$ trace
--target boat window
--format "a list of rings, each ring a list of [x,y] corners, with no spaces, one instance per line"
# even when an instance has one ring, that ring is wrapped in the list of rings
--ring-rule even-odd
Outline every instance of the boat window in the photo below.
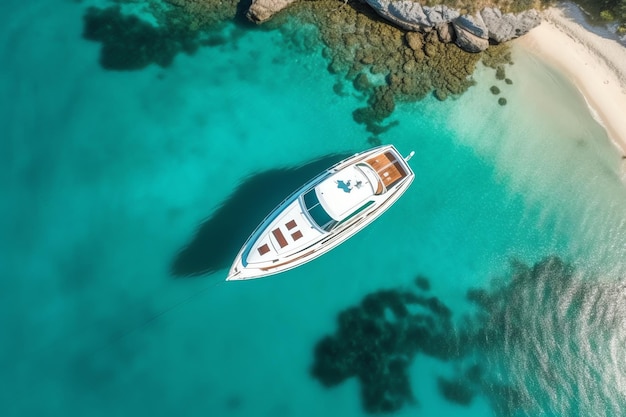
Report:
[[[342,224],[343,224],[357,215],[366,209],[374,203],[375,202],[370,200],[346,217],[340,221],[337,225],[338,226]]]
[[[305,207],[308,213],[315,223],[323,230],[328,231],[332,229],[337,222],[337,221],[332,218],[321,205],[314,189],[312,189],[303,195],[303,199]]]

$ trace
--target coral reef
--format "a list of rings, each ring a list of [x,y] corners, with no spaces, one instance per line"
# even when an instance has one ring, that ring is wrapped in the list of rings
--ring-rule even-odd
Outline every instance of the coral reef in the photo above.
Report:
[[[239,11],[240,3],[233,0],[219,1],[179,0],[167,0],[167,5],[152,1],[146,11],[157,22],[156,26],[135,15],[123,13],[122,8],[118,5],[102,9],[93,7],[88,8],[84,16],[83,37],[90,40],[101,42],[100,62],[103,68],[111,70],[139,70],[151,64],[168,67],[179,53],[193,54],[199,47],[224,42],[219,36],[210,36],[210,32],[215,32],[227,21],[234,19]],[[117,3],[123,4],[131,0],[121,0]]]
[[[388,128],[381,123],[394,111],[397,102],[421,100],[433,91],[438,99],[442,99],[463,93],[472,83],[471,76],[481,56],[463,52],[455,46],[441,41],[435,32],[425,35],[415,32],[408,32],[384,22],[367,4],[351,3],[342,6],[333,0],[319,0],[314,2],[296,2],[289,9],[291,15],[303,22],[315,24],[319,29],[321,38],[325,46],[324,55],[329,61],[329,71],[352,82],[358,80],[355,87],[366,94],[367,106],[357,109],[353,115],[356,122],[364,124],[368,131],[376,135]],[[364,85],[372,86],[363,90]],[[274,24],[282,24],[280,19]]]
[[[312,375],[328,388],[334,386],[355,375],[361,383],[361,396],[364,409],[369,413],[391,412],[415,402],[407,374],[407,369],[416,354],[420,352],[444,360],[460,357],[460,345],[452,330],[450,310],[436,298],[403,290],[382,290],[366,296],[358,306],[346,309],[338,315],[338,331],[333,335],[324,337],[315,347],[315,362],[312,368]]]
[[[420,275],[415,278],[414,282],[415,284],[420,290],[425,291],[429,291],[430,289],[430,284],[429,280],[425,277]]]
[[[472,14],[467,12],[464,5],[459,10],[443,4],[438,4],[431,6],[423,5],[421,1],[405,0],[363,0],[377,13],[392,24],[405,30],[426,33],[436,30],[441,41],[446,42],[454,42],[465,51],[476,53],[487,49],[491,41],[497,43],[505,42],[523,35],[533,28],[540,24],[540,17],[536,10],[532,8],[534,0],[517,0],[518,3],[526,1],[522,13],[503,13],[498,7],[486,7]],[[272,18],[274,14],[284,9],[295,0],[252,0],[247,16],[252,22],[261,23]]]
[[[161,29],[141,20],[137,17],[123,15],[119,7],[112,7],[105,9],[92,8],[88,9],[84,19],[83,38],[103,42],[99,61],[104,68],[115,70],[130,70],[141,69],[152,63],[165,67],[169,66],[178,52],[182,51],[193,53],[198,48],[193,36],[185,31],[174,31]]]
[[[225,22],[233,19],[237,16],[243,16],[251,3],[248,1],[226,0],[164,0],[168,3],[175,7],[167,11],[167,20],[170,26],[183,26],[192,31],[218,27]]]
[[[488,66],[502,67],[511,61],[506,48],[495,44],[480,54],[468,54],[449,42],[453,30],[452,25],[444,25],[426,34],[401,29],[383,20],[369,5],[359,2],[340,3],[335,0],[318,0],[292,3],[287,13],[280,13],[264,25],[269,30],[278,29],[285,35],[285,39],[293,39],[293,46],[304,53],[315,50],[320,39],[324,45],[323,54],[328,61],[328,70],[340,80],[333,89],[340,95],[351,94],[351,89],[364,100],[363,106],[353,111],[353,118],[371,133],[370,143],[380,143],[378,136],[397,123],[387,121],[399,102],[420,100],[431,94],[441,100],[462,94],[473,84],[472,75],[477,64],[482,58]],[[250,9],[250,2],[203,0],[166,0],[166,3],[152,3],[149,10],[158,24],[148,23],[135,16],[124,15],[119,6],[103,9],[90,8],[84,18],[84,38],[102,42],[100,62],[104,68],[116,70],[134,70],[143,68],[153,63],[166,68],[179,53],[193,54],[199,47],[225,43],[227,39],[216,31],[227,21],[247,22],[245,15]],[[449,17],[443,8],[429,10],[429,19],[436,21]],[[301,36],[303,23],[317,28],[314,34],[307,32],[306,36]],[[463,25],[476,33],[473,20],[465,18]]]
[[[445,378],[438,378],[437,384],[440,392],[444,398],[451,402],[466,406],[472,403],[474,393],[470,386],[463,380],[449,380]]]
[[[618,388],[599,380],[612,381],[626,377],[622,366],[615,366],[615,358],[611,358],[614,347],[626,344],[626,286],[622,283],[585,279],[559,257],[548,257],[532,266],[513,261],[510,275],[493,280],[491,287],[468,290],[467,299],[476,309],[460,317],[457,324],[452,322],[453,312],[439,299],[428,293],[431,284],[421,275],[415,281],[416,289],[383,290],[367,295],[358,305],[339,312],[336,333],[322,338],[315,348],[312,375],[329,388],[355,375],[360,381],[363,407],[370,413],[392,412],[419,400],[419,393],[413,392],[407,370],[416,355],[423,354],[450,363],[451,367],[441,367],[445,375],[433,375],[441,396],[454,404],[468,406],[476,396],[483,396],[491,405],[496,416],[542,415],[548,407],[560,415],[590,415],[601,409],[605,415],[623,415],[626,411],[626,402],[614,400],[624,398]],[[583,385],[588,392],[583,403],[574,395]],[[580,375],[596,375],[588,381],[580,381]]]

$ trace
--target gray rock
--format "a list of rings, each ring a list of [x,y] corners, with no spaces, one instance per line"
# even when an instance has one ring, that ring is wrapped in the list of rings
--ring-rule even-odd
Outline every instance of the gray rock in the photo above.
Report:
[[[252,0],[252,3],[245,16],[250,20],[256,23],[262,23],[268,20],[276,13],[285,8],[296,0]]]
[[[493,7],[495,8],[487,7],[480,11],[481,16],[485,24],[489,27],[496,24],[502,17],[502,13],[499,8]]]
[[[440,25],[447,24],[460,15],[458,11],[450,8],[444,5],[440,5],[432,7],[422,6],[417,2],[409,0],[401,0],[397,1],[389,0],[365,0],[377,13],[389,21],[405,29],[410,30],[424,32],[428,32]]]
[[[531,9],[516,15],[517,19],[517,26],[515,30],[517,37],[521,36],[527,33],[534,28],[541,24],[541,17],[537,10]]]
[[[455,19],[452,23],[456,37],[455,42],[460,48],[466,51],[474,53],[486,50],[489,46],[488,30],[480,15],[476,14],[477,15],[463,15]]]
[[[409,0],[399,1],[389,2],[387,9],[390,15],[396,20],[399,25],[408,29],[415,28],[411,30],[420,29],[429,26],[428,20],[420,4]]]
[[[450,23],[441,23],[435,27],[436,30],[440,41],[444,43],[450,43],[454,41],[454,31]]]
[[[405,34],[405,39],[409,47],[414,51],[421,51],[424,45],[422,36],[415,32],[411,31],[410,31]]]
[[[470,15],[468,14],[457,17],[454,21],[455,27],[460,27],[474,35],[480,38],[487,39],[489,38],[488,30],[480,14],[478,13],[475,15]]]
[[[477,52],[487,49],[489,45],[489,38],[499,43],[521,36],[540,24],[541,18],[536,10],[530,10],[515,15],[511,13],[503,15],[498,8],[485,8],[480,12],[474,15],[461,15],[459,11],[440,4],[433,7],[422,6],[419,2],[410,0],[363,0],[369,5],[383,18],[396,25],[409,31],[428,32],[435,29],[442,42],[454,42],[463,49],[470,52]],[[295,0],[254,0],[248,13],[249,19],[260,22],[268,19],[267,15],[271,15],[267,10],[279,10]]]
[[[456,36],[455,42],[457,46],[464,50],[468,52],[475,53],[480,52],[486,50],[489,46],[489,40],[475,35],[469,31],[462,27],[457,25],[456,21],[452,23]]]
[[[420,4],[409,0],[394,1],[388,0],[365,0],[378,14],[390,22],[405,29],[413,31],[426,32],[431,29],[430,24]]]
[[[423,7],[424,12],[427,17],[431,27],[434,27],[440,24],[448,23],[460,16],[459,11],[450,8],[444,5],[439,5],[431,7]]]
[[[503,15],[499,9],[495,8],[486,8],[479,12],[488,30],[489,38],[499,43],[508,41],[528,33],[531,29],[537,26],[541,23],[541,19],[537,11],[533,9],[515,15],[511,13]]]

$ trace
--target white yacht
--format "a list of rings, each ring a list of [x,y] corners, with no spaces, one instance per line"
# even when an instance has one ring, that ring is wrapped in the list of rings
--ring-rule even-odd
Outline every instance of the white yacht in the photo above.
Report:
[[[412,151],[405,159],[393,145],[384,145],[354,155],[338,163],[312,179],[289,196],[265,218],[244,244],[230,269],[227,280],[245,280],[263,277],[289,270],[312,260],[331,250],[364,228],[396,202],[414,180],[414,174],[407,162],[414,155]]]

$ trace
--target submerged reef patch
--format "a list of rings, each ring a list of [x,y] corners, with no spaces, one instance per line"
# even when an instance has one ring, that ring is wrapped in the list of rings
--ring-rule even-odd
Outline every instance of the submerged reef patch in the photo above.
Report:
[[[315,347],[315,360],[311,372],[324,386],[332,387],[353,376],[357,377],[361,384],[361,396],[363,407],[367,412],[374,413],[397,411],[405,405],[415,402],[407,373],[408,368],[416,354],[420,352],[444,360],[449,360],[460,356],[460,345],[452,330],[450,311],[438,299],[402,290],[382,290],[366,296],[359,305],[342,311],[337,318],[338,329],[334,335],[324,337]]]
[[[437,383],[439,391],[444,398],[451,402],[466,406],[472,403],[474,395],[473,388],[462,379],[451,380],[444,378],[438,378]]]
[[[626,401],[613,381],[626,379],[626,362],[613,354],[614,347],[626,345],[626,284],[586,279],[558,257],[549,257],[530,267],[513,261],[510,275],[493,281],[489,288],[468,290],[467,299],[474,307],[474,311],[460,315],[454,323],[452,310],[438,298],[426,295],[428,279],[421,277],[415,282],[417,289],[388,289],[369,294],[356,306],[344,310],[338,314],[336,333],[322,337],[315,347],[311,375],[327,387],[334,387],[353,375],[361,383],[361,398],[364,409],[370,413],[392,412],[419,401],[419,393],[414,393],[410,383],[409,367],[417,355],[421,354],[447,362],[451,366],[442,368],[443,375],[434,375],[434,381],[443,399],[458,405],[469,406],[477,395],[485,398],[497,416],[540,415],[550,410],[559,415],[593,415],[602,410],[603,415],[625,415]],[[585,389],[585,398],[570,394]]]
[[[500,84],[504,89],[508,85],[514,84],[512,80],[506,77],[506,73],[505,66],[514,64],[511,56],[511,52],[507,45],[501,44],[499,45],[494,45],[484,52],[483,60],[482,61],[484,65],[495,70],[495,77],[497,81],[504,81],[504,85]],[[501,93],[501,88],[495,85],[490,87],[491,94],[498,95]],[[499,97],[497,101],[500,106],[505,106],[507,103],[507,99],[503,97]]]
[[[179,52],[194,53],[199,45],[191,32],[183,30],[173,30],[169,28],[156,27],[132,15],[124,15],[119,7],[114,6],[105,9],[89,8],[84,17],[84,24],[83,37],[90,40],[102,42],[100,57],[100,63],[103,68],[111,70],[135,70],[144,68],[153,63],[163,67],[168,67]]]
[[[83,37],[89,40],[101,42],[100,62],[103,68],[110,70],[140,70],[153,63],[165,68],[171,65],[176,55],[181,53],[194,54],[200,46],[212,46],[224,43],[224,39],[214,34],[228,21],[233,21],[241,12],[239,7],[247,7],[249,3],[232,0],[216,1],[186,0],[167,0],[163,2],[146,2],[143,13],[150,18],[149,22],[134,14],[125,13],[123,5],[137,3],[131,0],[117,0],[115,5],[105,8],[89,7],[83,18]]]
[[[302,53],[317,51],[320,40],[323,45],[323,56],[328,60],[328,71],[339,78],[333,91],[342,96],[352,94],[363,100],[363,105],[353,111],[353,119],[367,128],[373,142],[380,142],[379,135],[395,125],[386,120],[394,113],[397,103],[417,101],[431,95],[441,100],[460,95],[473,85],[472,75],[478,62],[482,60],[489,66],[502,66],[511,59],[501,60],[502,56],[507,56],[508,46],[494,44],[482,53],[467,53],[440,36],[440,31],[425,33],[409,31],[390,24],[382,18],[366,3],[349,1],[344,3],[336,0],[296,1],[263,26],[265,30],[280,30],[291,47]],[[239,31],[250,30],[255,26],[244,17],[252,1],[238,2],[234,0],[167,0],[144,5],[151,22],[124,13],[126,4],[137,4],[130,0],[116,0],[116,5],[105,9],[90,8],[84,17],[84,38],[102,43],[100,62],[104,68],[114,70],[138,70],[152,64],[167,68],[179,53],[193,54],[199,47],[220,45],[237,37],[234,32],[227,36],[217,33],[225,24],[234,22]],[[314,26],[315,30],[303,30]]]
[[[380,17],[366,4],[358,2],[349,2],[343,5],[335,0],[320,0],[313,2],[296,2],[288,8],[290,15],[304,22],[315,24],[319,29],[321,38],[325,46],[324,55],[329,61],[328,71],[346,79],[349,83],[356,82],[357,90],[365,93],[366,106],[358,109],[353,114],[355,121],[365,125],[368,131],[376,135],[380,133],[384,120],[391,115],[397,102],[419,100],[431,94],[442,100],[462,93],[474,83],[471,76],[482,54],[468,54],[452,44],[442,42],[435,31],[425,35],[404,30],[389,24]],[[271,24],[280,25],[287,17],[276,16]],[[372,86],[365,89],[365,76]]]
[[[165,15],[171,25],[181,25],[192,31],[197,31],[218,28],[226,22],[243,16],[251,3],[252,0],[163,0],[167,3],[176,7],[168,9]],[[239,22],[243,22],[243,19],[238,19]]]

